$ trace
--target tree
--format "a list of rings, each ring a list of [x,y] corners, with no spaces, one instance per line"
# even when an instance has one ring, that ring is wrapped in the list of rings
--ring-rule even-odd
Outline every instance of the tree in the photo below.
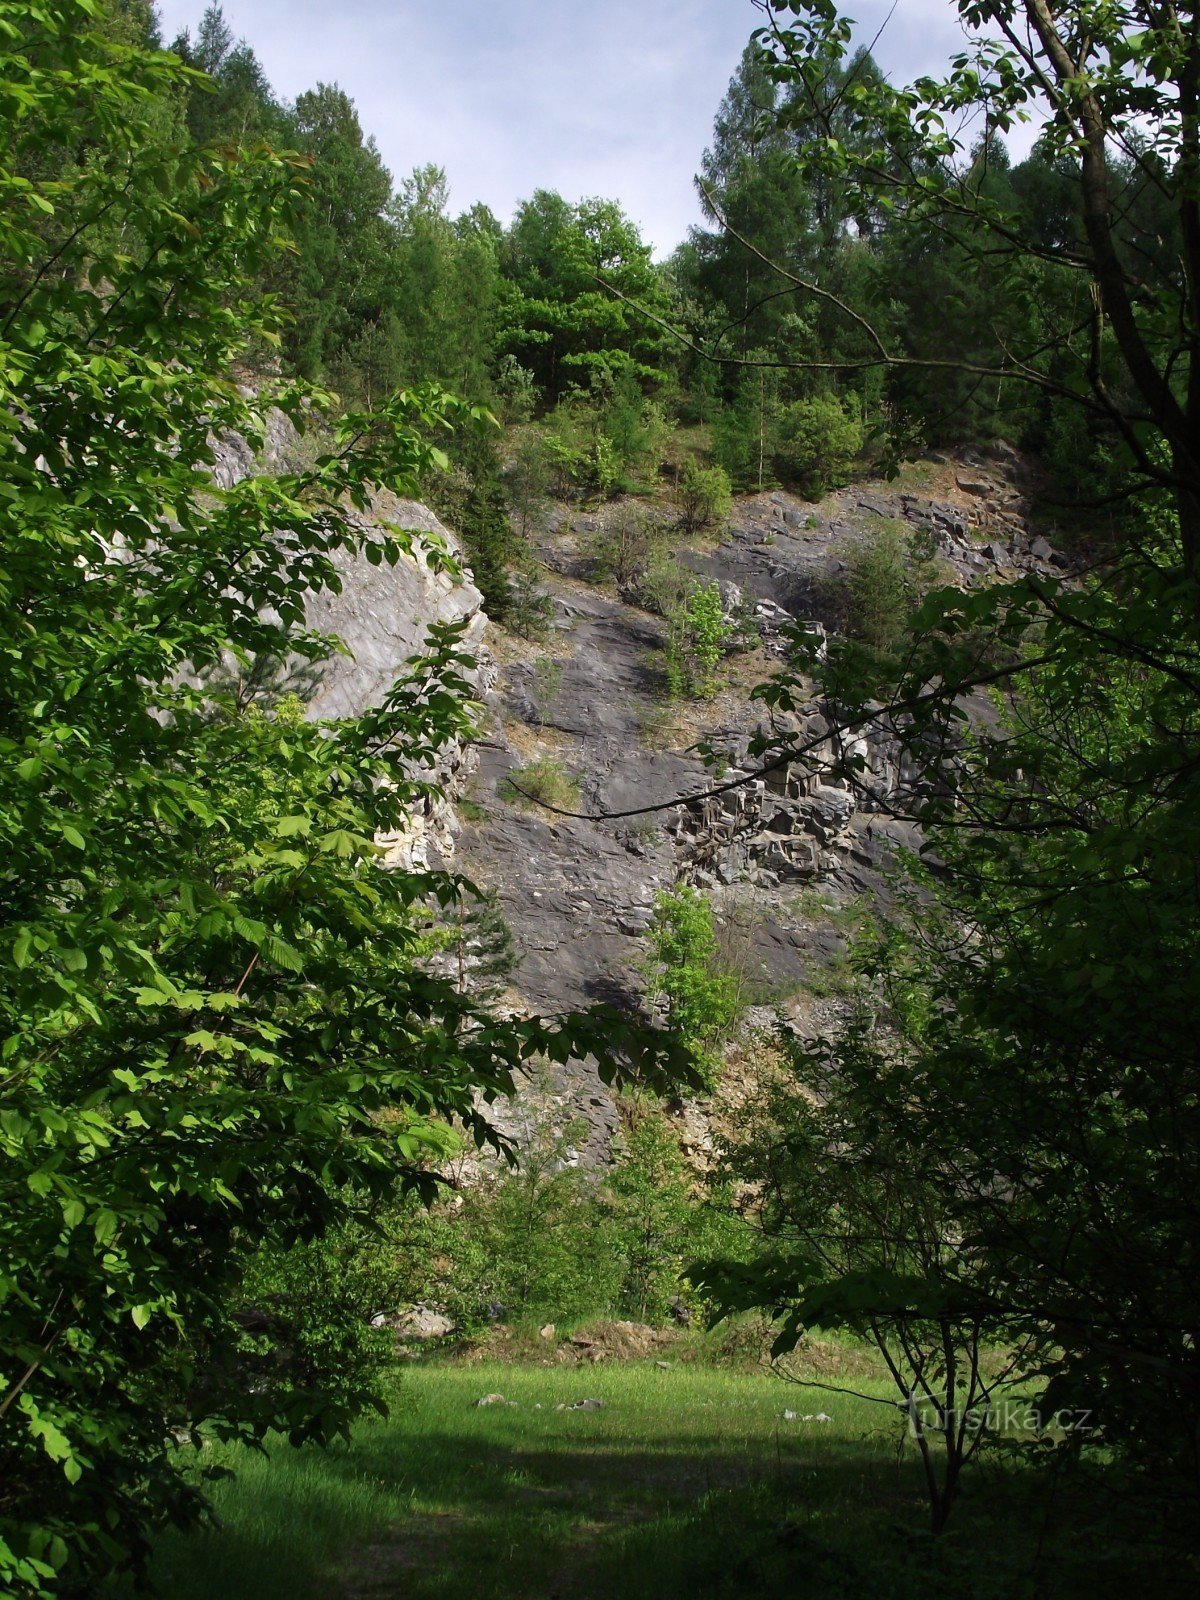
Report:
[[[690,534],[711,526],[723,534],[732,506],[732,494],[728,476],[721,467],[703,468],[694,457],[689,457],[680,472],[677,494],[680,511],[680,526]]]
[[[391,179],[372,138],[364,138],[353,101],[337,85],[322,84],[297,97],[292,137],[312,164],[307,204],[298,223],[298,249],[281,283],[294,315],[286,334],[285,351],[295,368],[311,378],[324,375],[327,364],[341,348],[379,320],[386,308],[383,295],[389,240],[382,214],[392,195]]]
[[[172,1442],[178,1437],[330,1436],[351,1412],[335,1381],[282,1396],[206,1380],[237,1356],[236,1290],[259,1250],[319,1238],[368,1203],[407,1187],[428,1194],[455,1123],[482,1140],[491,1136],[475,1096],[507,1092],[519,1061],[561,1037],[535,1023],[501,1023],[414,961],[425,902],[456,894],[448,880],[386,871],[375,836],[397,830],[429,792],[428,762],[472,725],[466,663],[454,630],[433,630],[428,651],[373,710],[337,723],[311,723],[297,701],[264,708],[222,687],[230,660],[323,660],[333,646],[304,627],[307,597],[340,583],[338,561],[397,562],[412,548],[404,530],[368,518],[375,484],[411,495],[456,405],[435,389],[401,392],[370,414],[337,418],[326,394],[258,373],[252,392],[233,378],[280,335],[280,306],[258,286],[304,206],[304,163],[275,152],[164,143],[162,107],[199,82],[177,59],[111,38],[83,0],[0,5],[0,640],[0,858],[0,1588],[24,1594],[91,1593],[103,1573],[137,1562],[157,1524],[199,1516],[204,1498]],[[306,469],[229,481],[216,472],[215,441],[237,434],[254,455],[286,425],[315,432],[317,451]]]
[[[741,1009],[736,981],[720,964],[711,904],[699,890],[683,885],[656,895],[654,918],[648,937],[650,949],[647,970],[653,994],[666,999],[668,1025],[695,1056],[710,1087],[716,1068],[715,1048]]]
[[[189,132],[200,142],[229,139],[237,143],[278,132],[284,115],[275,100],[258,59],[244,40],[236,40],[219,4],[211,4],[204,10],[194,42],[186,31],[173,41],[172,50],[206,77],[191,84],[185,109]]]
[[[698,1230],[697,1184],[672,1126],[659,1107],[649,1100],[640,1100],[626,1106],[623,1144],[604,1187],[613,1225],[613,1252],[624,1262],[620,1291],[622,1310],[641,1321],[663,1321],[680,1294],[683,1263],[689,1246],[696,1242]]]
[[[498,346],[532,372],[546,402],[558,400],[572,384],[587,387],[593,372],[612,378],[628,372],[644,387],[663,384],[670,344],[664,333],[604,286],[609,283],[631,302],[665,311],[668,302],[661,278],[635,226],[614,202],[591,198],[573,206],[555,192],[539,191],[520,207],[503,245],[502,270],[506,285]]]
[[[719,1168],[745,1219],[763,1235],[763,1247],[746,1262],[713,1264],[692,1271],[726,1312],[767,1303],[780,1322],[772,1352],[784,1375],[804,1384],[785,1360],[808,1329],[847,1328],[877,1348],[899,1395],[902,1423],[921,1458],[934,1534],[943,1532],[959,1493],[963,1469],[1003,1424],[996,1402],[1011,1383],[1029,1379],[1034,1340],[1017,1330],[1006,1349],[997,1348],[1007,1329],[973,1284],[974,1262],[960,1247],[962,1221],[953,1186],[939,1169],[953,1165],[953,1153],[930,1147],[920,1163],[878,1089],[878,1076],[890,1053],[890,1042],[867,1008],[858,1009],[832,1052],[827,1040],[802,1041],[785,1030],[777,1042],[786,1065],[762,1072],[723,1138]]]
[[[1200,1490],[1200,1378],[1195,1355],[1197,1219],[1193,1179],[1200,1142],[1200,1071],[1190,1019],[1197,998],[1192,950],[1200,925],[1200,844],[1194,775],[1200,665],[1197,492],[1197,47],[1195,21],[1135,3],[1118,13],[1023,3],[961,5],[964,21],[993,33],[975,39],[944,84],[925,80],[910,90],[853,84],[840,106],[882,133],[872,149],[835,136],[819,85],[845,56],[851,30],[830,5],[785,5],[764,38],[779,76],[810,91],[792,110],[828,132],[796,158],[896,215],[915,238],[947,241],[978,286],[993,281],[1004,298],[978,355],[950,329],[940,354],[913,356],[874,329],[872,363],[900,373],[941,370],[1018,383],[1114,432],[1125,453],[1122,490],[1133,506],[1104,562],[1075,584],[1035,577],[965,595],[946,589],[928,597],[890,659],[842,641],[811,666],[848,732],[882,724],[897,733],[912,780],[892,808],[924,826],[927,855],[904,914],[863,966],[888,1033],[862,1080],[878,1125],[901,1156],[932,1178],[957,1227],[958,1313],[998,1317],[1034,1344],[1048,1408],[1089,1412],[1095,1433],[1058,1442],[1073,1457],[1097,1439],[1193,1552]],[[969,155],[948,130],[974,109],[1001,133],[1035,101],[1049,114],[1041,151],[1054,185],[1072,173],[1078,231],[1002,173],[988,181],[989,139]],[[771,706],[798,709],[807,696],[793,673],[763,694]],[[1014,304],[1026,312],[1014,345],[1004,322]],[[867,781],[859,755],[842,763],[852,785]],[[850,1040],[833,1050],[834,1071],[850,1070]]]
[[[1052,10],[1041,0],[960,0],[959,15],[973,34],[944,82],[926,78],[906,90],[862,77],[830,92],[849,53],[850,25],[831,5],[788,0],[769,9],[772,20],[759,37],[777,80],[796,87],[779,115],[788,126],[812,129],[794,159],[811,183],[837,182],[854,212],[870,206],[952,244],[959,271],[990,287],[995,305],[1024,309],[1015,345],[1005,316],[988,317],[988,354],[973,358],[943,344],[944,355],[906,356],[875,332],[867,364],[970,370],[977,376],[1019,382],[1083,409],[1120,438],[1130,464],[1129,488],[1151,484],[1165,488],[1175,501],[1184,567],[1194,577],[1200,569],[1200,312],[1200,148],[1196,104],[1200,43],[1191,20],[1142,0],[1098,18],[1086,5],[1068,4]],[[958,129],[982,112],[988,136],[1034,114],[1045,117],[1039,148],[1055,170],[1071,169],[1079,230],[1035,237],[1020,202],[983,182]],[[1153,193],[1159,227],[1148,235],[1144,193]]]
[[[719,586],[715,581],[701,584],[693,581],[681,603],[667,612],[666,668],[671,694],[685,693],[703,699],[713,699],[718,689],[717,669],[734,637],[735,628],[727,617]]]

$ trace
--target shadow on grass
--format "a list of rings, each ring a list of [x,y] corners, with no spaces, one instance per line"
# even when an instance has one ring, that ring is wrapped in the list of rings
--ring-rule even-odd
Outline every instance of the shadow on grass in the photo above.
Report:
[[[362,1431],[347,1449],[279,1453],[271,1463],[249,1462],[236,1484],[222,1491],[220,1531],[165,1538],[153,1577],[171,1600],[335,1600],[711,1600],[925,1600],[1033,1600],[1127,1595],[1153,1579],[1157,1594],[1182,1593],[1135,1539],[1104,1554],[1078,1496],[1065,1496],[1049,1516],[1040,1480],[997,1463],[977,1475],[943,1540],[930,1541],[915,1461],[898,1458],[894,1439],[775,1432],[732,1442],[727,1433],[668,1429],[634,1440],[604,1436],[607,1414],[497,1411],[448,1418],[411,1417]]]

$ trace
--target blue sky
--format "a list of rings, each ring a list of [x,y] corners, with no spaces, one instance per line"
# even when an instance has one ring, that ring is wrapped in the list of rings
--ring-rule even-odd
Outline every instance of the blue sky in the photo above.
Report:
[[[446,168],[455,212],[482,199],[507,223],[517,203],[538,187],[557,189],[571,200],[595,194],[620,201],[661,256],[669,253],[699,216],[692,180],[711,132],[715,112],[750,34],[764,19],[747,0],[457,0],[222,0],[229,26],[253,46],[277,92],[289,99],[320,81],[337,83],[350,94],[397,182],[417,165],[434,162]],[[899,0],[875,53],[897,80],[938,69],[961,40],[951,0]],[[159,0],[165,39],[197,22],[206,0]],[[886,0],[852,0],[850,9],[868,43],[887,14]]]

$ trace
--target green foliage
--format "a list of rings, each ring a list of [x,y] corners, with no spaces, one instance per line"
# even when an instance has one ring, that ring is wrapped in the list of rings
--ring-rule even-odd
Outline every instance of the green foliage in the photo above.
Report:
[[[328,396],[279,379],[249,391],[229,376],[281,335],[278,302],[261,288],[305,205],[303,163],[268,150],[164,144],[162,105],[197,81],[176,61],[91,31],[91,6],[56,1],[0,7],[0,478],[0,634],[6,667],[0,691],[0,903],[5,933],[0,978],[0,1351],[0,1587],[29,1595],[93,1591],[100,1573],[137,1564],[153,1526],[201,1514],[203,1477],[187,1473],[171,1439],[203,1427],[211,1438],[329,1438],[363,1400],[363,1385],[330,1380],[328,1339],[314,1338],[304,1381],[282,1391],[216,1383],[243,1345],[235,1309],[252,1261],[329,1236],[357,1203],[433,1187],[427,1168],[453,1145],[452,1122],[489,1137],[476,1097],[506,1092],[518,1062],[536,1050],[586,1049],[581,1028],[499,1022],[417,963],[425,903],[457,893],[450,881],[386,871],[375,837],[401,830],[429,793],[428,764],[472,727],[467,662],[454,629],[431,629],[428,650],[368,713],[333,724],[310,723],[295,699],[261,708],[220,683],[229,661],[320,661],[334,646],[304,629],[307,598],[339,584],[338,559],[394,563],[411,547],[404,532],[366,518],[375,485],[410,495],[437,455],[430,442],[461,410],[434,388],[402,391],[371,412],[338,419]],[[332,439],[304,471],[229,479],[215,471],[214,441],[236,434],[259,454],[274,416]]]
[[[300,1240],[282,1248],[263,1248],[252,1254],[231,1305],[231,1319],[242,1332],[232,1350],[219,1352],[223,1364],[206,1363],[203,1381],[207,1388],[252,1389],[279,1413],[299,1416],[319,1405],[335,1404],[348,1418],[368,1408],[378,1409],[382,1380],[393,1355],[393,1337],[388,1329],[371,1327],[372,1317],[395,1302],[395,1268],[374,1224],[370,1221],[343,1223],[317,1240]]]
[[[700,1234],[697,1186],[671,1123],[651,1101],[641,1100],[628,1106],[623,1144],[605,1186],[613,1237],[613,1249],[623,1268],[618,1301],[624,1314],[644,1322],[661,1323],[681,1297],[683,1263],[698,1245]]]
[[[589,388],[570,390],[546,421],[544,440],[563,493],[584,490],[608,499],[619,490],[630,492],[639,489],[641,479],[656,477],[665,447],[666,424],[660,407],[645,398],[635,374],[628,370],[594,369]]]
[[[514,356],[510,354],[503,357],[499,365],[494,385],[495,394],[502,421],[509,426],[529,423],[536,411],[539,394],[532,372],[521,366]]]
[[[713,458],[727,475],[732,485],[740,490],[760,492],[773,484],[773,447],[780,406],[778,373],[768,367],[770,356],[766,351],[755,351],[754,356],[763,360],[764,366],[743,375],[728,403],[720,410],[713,423]]]
[[[841,548],[846,570],[841,585],[846,630],[874,650],[885,653],[895,650],[905,636],[911,616],[931,586],[937,573],[925,540],[898,522],[886,520],[875,521]]]
[[[538,1120],[522,1142],[518,1167],[495,1183],[484,1185],[465,1202],[461,1222],[476,1238],[480,1268],[468,1291],[478,1317],[489,1303],[502,1307],[505,1318],[562,1321],[595,1313],[616,1301],[616,1263],[611,1248],[611,1237],[585,1173],[575,1163],[574,1144],[583,1136],[583,1126],[569,1125],[557,1132]]]
[[[537,428],[523,427],[517,430],[512,452],[504,470],[504,490],[509,509],[516,522],[521,540],[527,540],[539,526],[547,510],[554,481],[555,463],[550,443]]]
[[[631,502],[623,502],[607,510],[601,526],[588,543],[588,552],[598,578],[611,578],[622,592],[642,594],[644,581],[663,555],[668,534],[666,526],[644,507]]]
[[[490,618],[503,623],[507,621],[512,602],[509,568],[523,553],[522,544],[511,523],[498,451],[478,423],[459,429],[455,463],[441,471],[431,482],[429,496],[437,511],[462,540],[465,556]]]
[[[549,635],[554,602],[551,595],[540,586],[534,564],[528,560],[522,562],[509,579],[504,624],[508,631],[530,641],[544,641]]]
[[[863,1104],[906,1162],[935,1185],[940,1206],[954,1218],[957,1272],[1031,1350],[1047,1382],[1046,1407],[1090,1410],[1096,1437],[1060,1441],[1066,1455],[1100,1442],[1156,1502],[1167,1492],[1183,1523],[1194,1511],[1195,1352],[1185,1330],[1196,1315],[1195,1231],[1189,1198],[1200,1140],[1195,1046],[1187,1019],[1195,982],[1191,952],[1200,923],[1196,891],[1200,827],[1188,753],[1198,714],[1196,588],[1180,578],[1184,548],[1174,521],[1146,508],[1148,550],[1125,556],[1119,581],[1073,585],[1037,578],[928,602],[918,618],[907,671],[894,695],[906,753],[925,775],[920,814],[937,871],[918,875],[889,936],[859,959],[891,1034],[890,1048],[874,1048],[859,1071],[851,1040],[832,1051],[831,1073],[853,1072]],[[848,652],[833,646],[822,677],[852,727],[881,687]],[[1008,697],[965,736],[960,703],[971,686],[996,680],[998,659],[1006,665]]]
[[[732,493],[728,474],[720,467],[704,468],[693,458],[689,458],[681,469],[677,491],[682,527],[690,534],[705,528],[714,528],[718,533],[723,532],[732,507]]]
[[[514,941],[496,893],[476,889],[459,895],[445,914],[434,925],[427,940],[435,969],[440,965],[449,970],[460,993],[468,992],[482,1001],[493,1001],[499,996],[518,959]]]
[[[605,384],[627,376],[636,386],[662,384],[672,352],[667,336],[631,305],[608,292],[609,282],[632,302],[661,313],[668,303],[661,277],[634,225],[612,201],[589,199],[573,205],[556,193],[540,190],[520,207],[504,243],[504,290],[500,347],[529,371],[548,402],[557,403],[573,386],[587,389],[595,374]]]
[[[542,804],[562,810],[573,810],[579,806],[580,792],[578,780],[566,771],[558,759],[546,756],[514,769],[501,786],[501,796],[518,805]]]
[[[721,1177],[741,1199],[740,1208],[771,1244],[748,1261],[698,1269],[698,1276],[728,1312],[764,1306],[779,1320],[774,1355],[793,1351],[807,1330],[847,1328],[878,1346],[924,1461],[933,1532],[942,1531],[958,1498],[962,1471],[987,1440],[988,1417],[1005,1387],[1028,1380],[1034,1365],[1031,1343],[1019,1337],[1003,1355],[988,1350],[1009,1330],[973,1278],[971,1258],[959,1251],[962,1219],[953,1197],[954,1152],[928,1151],[917,1161],[880,1092],[880,1079],[887,1074],[888,1040],[861,1009],[844,1028],[832,1053],[827,1042],[782,1038],[788,1068],[763,1075],[736,1111],[722,1152]]]
[[[719,686],[717,670],[735,634],[735,626],[726,616],[718,584],[714,581],[705,584],[693,583],[683,601],[667,613],[667,632],[665,644],[665,668],[669,692],[674,699],[684,695],[701,699],[712,699]]]
[[[947,76],[896,89],[876,75],[853,76],[850,24],[832,4],[785,0],[759,35],[761,66],[777,96],[767,120],[792,151],[794,175],[812,190],[834,190],[861,238],[878,227],[884,238],[874,290],[875,322],[857,313],[856,327],[875,346],[869,360],[891,368],[892,403],[951,430],[1002,424],[1006,413],[1033,442],[1040,441],[1057,406],[1081,411],[1119,454],[1128,481],[1172,494],[1191,575],[1200,566],[1200,390],[1194,383],[1189,289],[1200,267],[1190,125],[1175,109],[1191,95],[1195,62],[1172,21],[1143,0],[1097,19],[1083,4],[1064,4],[1051,15],[1036,1],[962,0],[957,9],[968,35]],[[1011,170],[1002,138],[1029,117],[1042,120],[1038,145],[1022,169]],[[987,105],[986,134],[978,139],[976,113]]]
[[[818,499],[831,489],[842,486],[848,481],[852,464],[863,448],[864,432],[857,397],[851,394],[844,403],[831,393],[791,402],[778,417],[773,440],[773,463],[775,471],[784,482],[794,484],[809,499]]]
[[[708,1087],[714,1086],[720,1065],[718,1046],[740,1012],[737,981],[719,962],[711,902],[698,890],[685,885],[656,895],[654,920],[648,935],[649,952],[646,969],[652,995],[666,999],[668,1025],[694,1055],[700,1072]]]

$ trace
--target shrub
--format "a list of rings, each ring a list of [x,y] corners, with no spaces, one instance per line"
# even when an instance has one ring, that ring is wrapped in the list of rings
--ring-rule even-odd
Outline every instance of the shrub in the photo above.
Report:
[[[612,508],[606,514],[602,525],[589,543],[588,553],[598,577],[611,577],[622,591],[635,590],[655,562],[664,545],[667,529],[642,507],[627,501]]]
[[[540,395],[533,372],[521,365],[510,352],[504,356],[499,364],[494,385],[497,409],[504,424],[510,426],[528,423],[535,413]]]
[[[628,371],[615,377],[605,369],[593,374],[589,389],[577,389],[561,401],[544,423],[545,444],[557,474],[561,493],[588,489],[607,498],[620,489],[636,490],[639,477],[656,476],[662,458],[666,425],[660,407],[644,398],[636,375]]]
[[[521,805],[540,804],[564,810],[574,810],[579,804],[580,790],[578,781],[565,770],[560,761],[551,757],[543,757],[514,770],[501,784],[501,797],[513,803]]]
[[[611,1231],[586,1174],[574,1163],[573,1144],[584,1136],[583,1124],[570,1124],[558,1132],[537,1123],[520,1147],[517,1169],[475,1192],[466,1202],[464,1220],[482,1242],[484,1268],[472,1288],[477,1307],[492,1301],[504,1307],[507,1317],[561,1320],[602,1312],[616,1301],[619,1267],[611,1246]]]
[[[624,1136],[605,1186],[613,1227],[613,1249],[621,1264],[620,1311],[643,1322],[662,1322],[680,1293],[682,1265],[699,1241],[696,1184],[673,1128],[661,1110],[650,1101],[642,1101],[627,1107]]]
[[[554,481],[555,465],[552,449],[541,431],[532,427],[519,429],[514,450],[503,472],[503,488],[507,505],[516,523],[517,530],[523,542],[540,525],[545,515]]]
[[[722,531],[732,508],[732,492],[728,474],[719,466],[705,469],[691,457],[684,465],[680,474],[677,495],[681,516],[681,525],[690,534],[711,526]]]
[[[795,484],[807,497],[815,499],[848,481],[853,462],[863,448],[865,435],[857,396],[851,394],[844,405],[834,395],[820,395],[793,402],[784,409],[775,427],[772,454],[775,471],[786,482]]]
[[[548,636],[553,612],[553,598],[540,584],[532,562],[522,562],[508,579],[507,596],[503,616],[503,625],[508,632],[531,641],[542,641]]]
[[[882,519],[852,538],[842,549],[847,571],[842,585],[845,629],[870,647],[881,652],[893,651],[903,639],[910,615],[936,579],[936,567],[931,558],[927,538],[909,532],[902,523]]]
[[[232,1306],[232,1316],[243,1332],[231,1362],[202,1371],[204,1383],[224,1382],[250,1387],[277,1412],[302,1412],[333,1403],[348,1417],[374,1404],[381,1376],[392,1355],[392,1334],[370,1326],[373,1315],[394,1305],[397,1295],[392,1252],[375,1227],[351,1222],[316,1240],[296,1242],[286,1249],[263,1248],[251,1260]]]
[[[646,967],[654,995],[666,998],[668,1024],[693,1053],[704,1080],[712,1087],[720,1062],[716,1047],[740,1013],[739,984],[720,962],[710,901],[698,890],[687,885],[657,894],[653,922],[649,933],[650,957]]]
[[[684,606],[697,584],[697,577],[676,558],[661,548],[653,552],[650,564],[631,591],[636,602],[655,614],[669,619]]]
[[[669,614],[665,652],[668,689],[673,698],[685,695],[703,699],[712,698],[718,686],[717,669],[737,629],[726,617],[718,585],[714,582],[695,584],[688,593],[685,600]]]
[[[496,447],[472,426],[459,431],[456,441],[458,460],[428,478],[426,498],[461,541],[465,559],[491,619],[505,623],[513,600],[508,568],[522,552],[522,544],[511,524]]]

